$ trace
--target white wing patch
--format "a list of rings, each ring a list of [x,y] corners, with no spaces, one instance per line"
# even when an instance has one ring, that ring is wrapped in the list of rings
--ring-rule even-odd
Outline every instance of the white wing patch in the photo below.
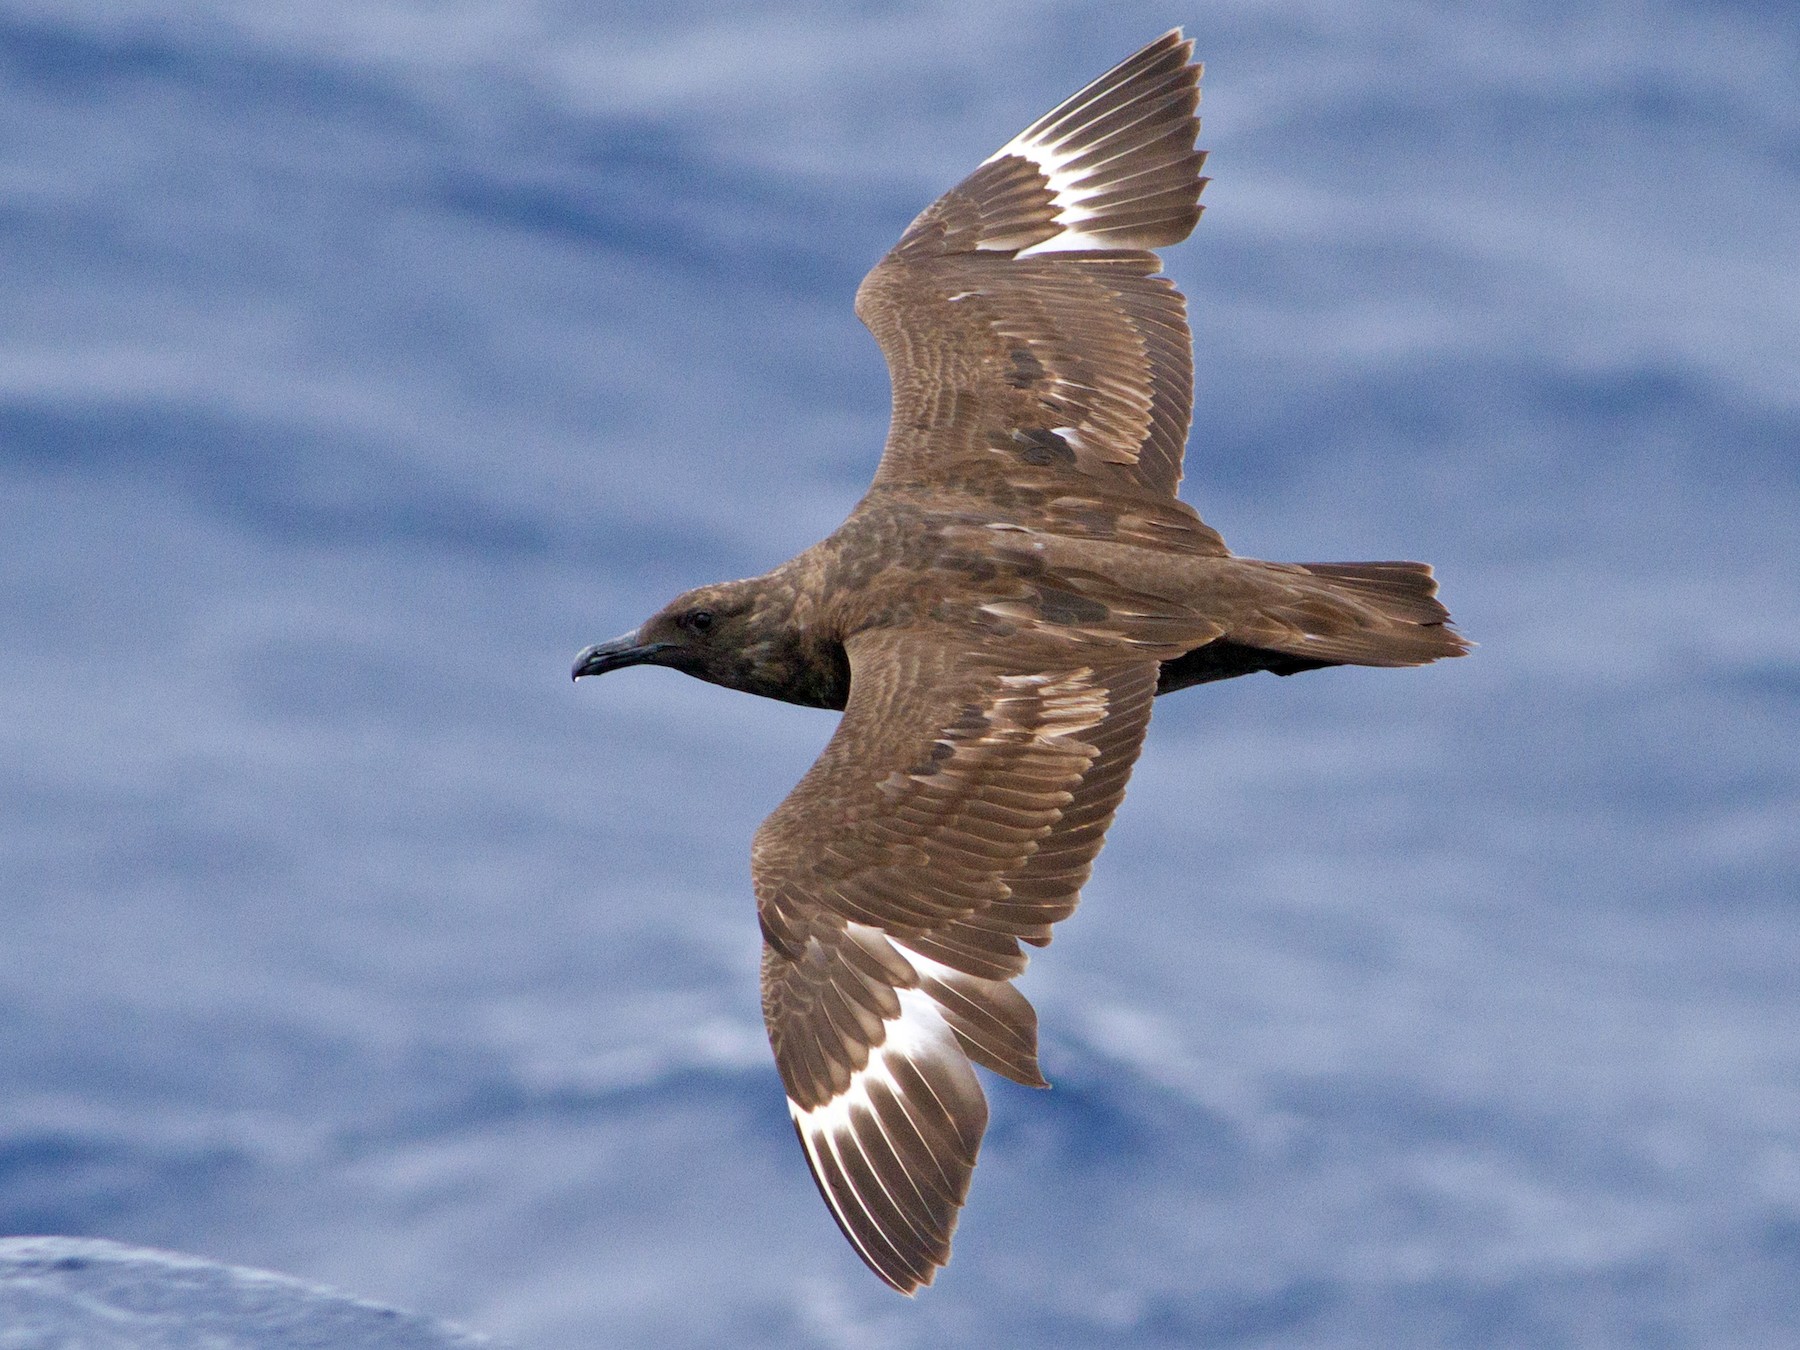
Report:
[[[1189,63],[1193,47],[1174,30],[1096,80],[1008,142],[984,163],[1010,158],[1027,161],[1043,179],[1057,233],[1015,251],[1017,256],[1064,251],[1156,247],[1185,238],[1198,216],[1200,154],[1194,148],[1200,67]],[[975,248],[1005,249],[1018,237],[998,230]]]
[[[890,939],[893,946],[899,950],[921,979],[931,979],[952,984],[963,977],[963,973],[935,959],[918,952],[904,942],[897,939]]]
[[[979,1093],[972,1069],[935,1000],[919,988],[897,990],[900,1015],[885,1022],[885,1041],[871,1049],[866,1066],[852,1074],[848,1087],[825,1104],[808,1110],[789,1098],[790,1113],[825,1198],[864,1260],[879,1271],[891,1263],[882,1253],[871,1252],[860,1235],[871,1228],[901,1253],[918,1244],[921,1235],[904,1227],[904,1216],[930,1204],[930,1191],[954,1183],[950,1177],[911,1183],[911,1193],[895,1194],[894,1169],[883,1159],[900,1159],[911,1172],[931,1156],[919,1146],[941,1129],[934,1121],[952,1113],[952,1101],[917,1101],[918,1090],[947,1075],[966,1082],[966,1089]],[[912,1137],[903,1137],[882,1118],[893,1112],[877,1110],[876,1093],[891,1098],[912,1126]]]
[[[1029,131],[1011,141],[986,162],[1013,155],[1030,161],[1047,180],[1061,231],[1051,238],[1017,251],[1017,257],[1046,252],[1112,248],[1106,240],[1081,232],[1081,225],[1104,214],[1083,204],[1111,185],[1093,163],[1078,167],[1073,164],[1079,152],[1063,149],[1060,142],[1040,140]],[[995,248],[1001,245],[982,243],[979,248]]]

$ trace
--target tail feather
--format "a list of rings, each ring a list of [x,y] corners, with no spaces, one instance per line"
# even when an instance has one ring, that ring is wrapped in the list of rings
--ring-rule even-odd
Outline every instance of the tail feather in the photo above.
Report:
[[[1233,631],[1231,637],[1305,660],[1384,667],[1414,666],[1465,654],[1471,645],[1450,627],[1450,615],[1437,597],[1437,583],[1429,564],[1387,561],[1367,563],[1300,564],[1285,568],[1280,598],[1250,630]]]
[[[1328,580],[1351,593],[1378,603],[1389,617],[1427,626],[1448,624],[1451,620],[1448,611],[1437,599],[1438,586],[1430,564],[1404,561],[1354,563],[1312,563],[1299,565],[1308,573]]]
[[[1451,627],[1450,615],[1436,597],[1437,584],[1429,564],[1399,561],[1347,563],[1278,564],[1242,559],[1260,573],[1255,600],[1222,637],[1163,665],[1158,693],[1263,670],[1283,675],[1335,665],[1409,667],[1466,654],[1472,645]]]

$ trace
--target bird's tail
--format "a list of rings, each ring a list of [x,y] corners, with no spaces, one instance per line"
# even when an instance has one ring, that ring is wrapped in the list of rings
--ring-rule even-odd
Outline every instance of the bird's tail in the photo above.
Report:
[[[1294,600],[1271,614],[1265,644],[1283,653],[1336,663],[1386,667],[1414,666],[1465,654],[1472,645],[1450,626],[1450,614],[1437,597],[1437,583],[1429,564],[1401,561],[1295,564],[1304,577],[1284,576]]]
[[[1254,573],[1238,575],[1256,598],[1235,617],[1227,634],[1162,666],[1159,693],[1262,670],[1284,675],[1335,665],[1390,667],[1415,666],[1465,654],[1473,646],[1450,626],[1450,614],[1437,598],[1437,585],[1429,564],[1402,561],[1290,564],[1233,559]]]

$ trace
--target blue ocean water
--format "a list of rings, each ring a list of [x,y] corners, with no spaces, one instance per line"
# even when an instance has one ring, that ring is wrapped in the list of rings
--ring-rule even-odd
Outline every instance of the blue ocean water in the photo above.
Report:
[[[573,1345],[1775,1345],[1800,1332],[1800,353],[1800,22],[1786,6],[1505,0],[1476,14],[1382,3],[612,6],[498,3],[0,0],[0,1019],[0,1232],[102,1237],[283,1271],[543,1349]],[[950,1269],[915,1302],[866,1274],[821,1207],[793,1139],[760,1026],[747,840],[830,734],[831,715],[764,704],[650,670],[571,688],[568,660],[693,583],[763,570],[831,529],[867,483],[886,423],[886,373],[849,307],[856,281],[921,206],[1065,92],[1176,22],[1206,59],[1207,216],[1168,266],[1191,299],[1199,384],[1186,494],[1241,553],[1297,559],[1428,558],[1478,653],[1428,670],[1258,677],[1161,700],[1147,752],[1084,903],[1022,981],[1042,1015],[1049,1094],[989,1081],[995,1118]]]
[[[93,1238],[27,1237],[0,1239],[0,1326],[11,1345],[57,1350],[296,1350],[485,1350],[493,1341],[287,1277]]]

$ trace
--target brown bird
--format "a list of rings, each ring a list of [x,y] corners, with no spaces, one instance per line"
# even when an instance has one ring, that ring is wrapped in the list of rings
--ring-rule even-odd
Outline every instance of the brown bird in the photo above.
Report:
[[[1040,1087],[1035,1012],[1011,982],[1074,907],[1138,755],[1155,695],[1262,670],[1285,675],[1332,665],[1413,666],[1464,653],[1427,565],[1413,562],[1282,564],[1237,557],[1176,493],[1192,405],[1192,354],[1183,301],[1151,250],[1183,240],[1199,219],[1204,153],[1196,150],[1199,67],[1178,29],[1150,44],[1020,133],[918,217],[860,285],[855,310],[882,346],[894,388],[891,428],[871,489],[833,535],[763,576],[690,590],[631,633],[580,653],[575,678],[647,662],[765,697],[845,712],[821,758],[755,834],[751,866],[763,935],[762,1012],[799,1137],[820,1192],[858,1255],[893,1288],[912,1294],[946,1262],[988,1116],[972,1063]]]

